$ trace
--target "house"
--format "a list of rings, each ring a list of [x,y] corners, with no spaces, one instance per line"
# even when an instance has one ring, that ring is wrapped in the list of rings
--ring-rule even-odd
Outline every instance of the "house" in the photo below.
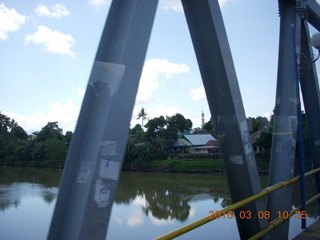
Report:
[[[261,137],[261,131],[257,131],[255,132],[250,135],[251,139],[251,140],[253,147],[255,153],[264,153],[265,151],[265,150],[262,146],[258,146],[256,143]]]
[[[172,146],[177,150],[177,152],[183,153],[187,153],[205,154],[218,152],[218,147],[217,140],[210,134],[185,134],[187,135],[179,136],[180,137],[176,143]]]
[[[202,154],[208,154],[213,153],[217,154],[220,153],[219,148],[218,141],[216,140],[209,140],[204,146],[196,147],[195,150],[196,150],[195,153]]]

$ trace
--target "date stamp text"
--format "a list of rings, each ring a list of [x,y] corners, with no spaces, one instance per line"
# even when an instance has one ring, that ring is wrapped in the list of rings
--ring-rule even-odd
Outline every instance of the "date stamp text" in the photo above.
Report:
[[[209,219],[216,219],[220,218],[229,219],[235,218],[246,219],[270,219],[271,216],[270,211],[258,211],[256,216],[253,215],[251,211],[240,211],[238,216],[234,216],[236,215],[231,211],[209,211]],[[295,218],[298,219],[306,219],[307,215],[306,211],[296,211],[295,214]],[[277,213],[277,217],[286,219],[290,217],[290,212],[286,211],[278,211]]]

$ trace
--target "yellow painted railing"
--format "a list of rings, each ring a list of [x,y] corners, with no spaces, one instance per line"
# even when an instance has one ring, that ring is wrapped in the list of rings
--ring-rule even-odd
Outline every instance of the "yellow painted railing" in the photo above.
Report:
[[[259,239],[265,235],[270,231],[274,229],[282,223],[289,219],[291,217],[296,214],[296,212],[300,211],[301,207],[297,207],[288,214],[288,217],[284,218],[278,218],[271,222],[270,223],[266,228],[261,231],[250,238],[248,239],[250,240],[254,240]],[[320,197],[320,193],[311,198],[307,201],[306,200],[306,205],[308,205],[312,202],[319,198]]]
[[[260,192],[254,195],[242,200],[227,207],[219,211],[214,215],[207,216],[194,222],[159,237],[154,240],[163,240],[172,239],[184,234],[205,224],[221,217],[237,209],[271,193],[272,192],[291,184],[300,180],[300,176],[287,180],[266,188]],[[257,239],[261,237],[279,225],[287,219],[285,218],[279,218],[274,221],[270,223],[270,225],[254,236],[249,239]],[[309,176],[320,171],[320,167],[309,172],[305,173],[305,177]],[[305,203],[308,204],[316,199],[320,197],[320,193],[311,198]],[[289,213],[290,217],[296,213],[300,208],[296,208],[298,209]]]

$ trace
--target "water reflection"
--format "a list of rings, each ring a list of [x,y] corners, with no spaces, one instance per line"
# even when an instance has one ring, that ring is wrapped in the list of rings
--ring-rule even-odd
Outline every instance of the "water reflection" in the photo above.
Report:
[[[138,198],[143,199],[145,203],[142,209],[146,216],[150,214],[157,219],[171,220],[175,219],[184,222],[190,214],[190,202],[197,201],[210,200],[216,203],[222,198],[221,207],[222,208],[231,203],[228,190],[224,176],[220,175],[218,176],[186,174],[179,174],[143,173],[134,173],[124,172],[121,176],[115,202],[116,203],[130,204]]]
[[[210,211],[217,211],[231,204],[230,196],[225,177],[221,175],[203,174],[183,174],[123,172],[121,175],[109,225],[107,240],[119,239],[151,239],[164,234],[208,215]],[[46,238],[58,192],[58,188],[61,171],[52,169],[18,168],[8,168],[0,167],[0,239],[29,239],[38,240]],[[180,239],[210,239],[213,235],[219,239],[239,239],[235,219],[225,219],[221,218],[185,235]],[[300,220],[293,218],[290,222],[290,236],[295,237],[300,231]],[[308,205],[308,216],[307,225],[311,224],[310,218],[316,218],[318,210],[317,204]],[[300,195],[299,184],[294,185],[293,207],[300,205]],[[309,198],[316,191],[311,177],[306,184]],[[267,176],[262,176],[261,181],[265,187],[267,180]]]
[[[58,192],[58,186],[61,174],[59,170],[49,169],[23,168],[12,168],[0,167],[0,239],[6,239],[15,240],[26,239],[41,240],[46,239],[54,207]]]
[[[107,240],[120,239],[125,239],[128,235],[133,239],[152,239],[208,215],[210,210],[219,210],[231,203],[226,181],[224,175],[192,174],[145,173],[123,172],[121,176],[115,202],[112,209],[112,213],[107,236]],[[203,227],[201,231],[193,231],[183,236],[183,239],[206,239],[210,238],[210,232],[214,231],[216,236],[223,236],[223,231],[227,232],[225,239],[238,239],[238,234],[236,224],[234,220],[230,219],[222,219],[216,224]]]
[[[4,185],[0,185],[0,211],[3,211],[11,206],[13,206],[16,208],[20,205],[21,199],[31,197],[31,198],[38,197],[42,197],[45,203],[51,204],[53,201],[57,196],[58,192],[58,188],[56,187],[47,188],[40,184],[24,183],[11,183],[13,184]]]
[[[10,168],[0,167],[0,211],[4,211],[12,206],[16,208],[20,205],[21,199],[28,198],[34,198],[41,197],[45,203],[50,204],[56,199],[58,192],[58,186],[61,174],[58,170],[46,169],[24,168]]]

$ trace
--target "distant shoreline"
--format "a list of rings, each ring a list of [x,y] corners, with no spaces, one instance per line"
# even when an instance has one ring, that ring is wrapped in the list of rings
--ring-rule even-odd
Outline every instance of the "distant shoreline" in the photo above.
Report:
[[[124,163],[122,170],[125,171],[131,171],[135,172],[139,171],[144,172],[152,172],[175,173],[197,173],[212,174],[210,173],[217,174],[224,174],[224,169],[222,160],[218,159],[187,160],[175,159],[170,159],[168,160],[156,160],[143,162],[143,163],[139,162],[135,165],[131,165],[127,162]],[[260,162],[262,163],[257,163],[258,170],[259,174],[269,174],[269,163]]]

